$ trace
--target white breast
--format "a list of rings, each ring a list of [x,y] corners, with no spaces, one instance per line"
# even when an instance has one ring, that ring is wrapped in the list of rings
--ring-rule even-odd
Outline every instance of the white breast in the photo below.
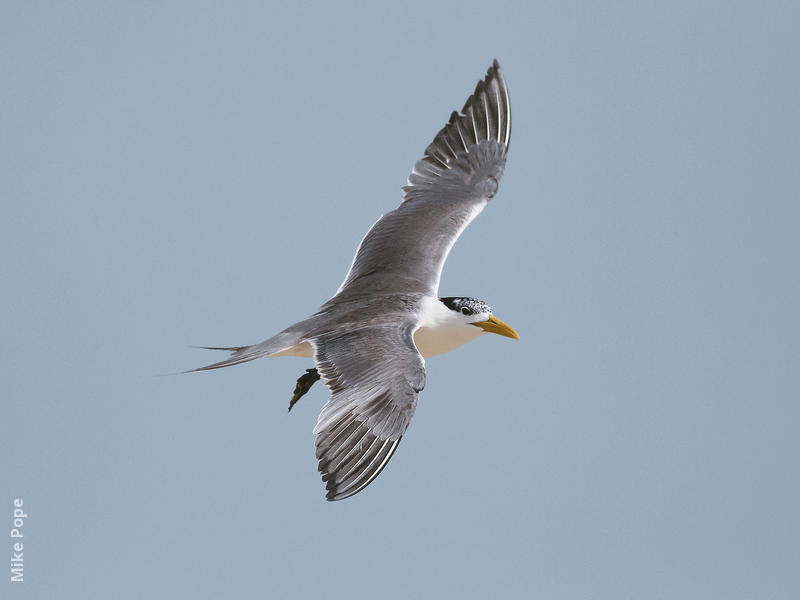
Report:
[[[445,353],[455,349],[468,342],[478,337],[484,333],[480,328],[469,325],[460,325],[453,327],[441,327],[435,328],[421,327],[414,334],[414,341],[421,355],[425,358]]]

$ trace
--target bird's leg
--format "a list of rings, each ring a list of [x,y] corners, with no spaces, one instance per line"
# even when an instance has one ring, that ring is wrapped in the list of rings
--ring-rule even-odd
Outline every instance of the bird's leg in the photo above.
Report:
[[[316,368],[306,369],[306,373],[304,374],[297,380],[294,392],[289,404],[289,412],[296,402],[309,391],[313,384],[321,378]]]

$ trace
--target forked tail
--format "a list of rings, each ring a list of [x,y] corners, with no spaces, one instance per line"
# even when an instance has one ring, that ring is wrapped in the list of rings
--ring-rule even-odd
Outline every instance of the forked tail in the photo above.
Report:
[[[297,344],[302,339],[293,326],[260,343],[248,346],[234,347],[202,347],[206,349],[228,351],[232,354],[225,360],[184,372],[187,373],[203,371],[221,368],[235,365],[278,353]]]

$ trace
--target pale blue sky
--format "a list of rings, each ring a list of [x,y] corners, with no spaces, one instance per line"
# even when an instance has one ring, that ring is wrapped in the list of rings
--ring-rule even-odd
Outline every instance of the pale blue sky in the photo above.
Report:
[[[551,2],[342,4],[5,2],[0,9],[0,144],[3,430],[0,440],[0,532],[11,527],[12,498],[23,497],[27,511],[24,584],[0,583],[2,598],[317,598],[788,599],[800,598],[800,477],[798,473],[800,402],[800,169],[797,4],[789,2],[579,3]],[[411,427],[391,463],[374,484],[353,499],[327,504],[316,467],[311,431],[327,392],[320,384],[287,416],[286,408],[295,380],[310,363],[282,358],[194,376],[155,376],[205,364],[219,356],[190,346],[254,343],[313,312],[340,285],[360,237],[379,215],[397,206],[409,169],[453,110],[459,108],[495,56],[505,69],[515,115],[509,161],[496,198],[456,244],[443,274],[441,294],[481,297],[522,334],[520,343],[491,335],[428,363],[428,383]],[[11,555],[11,539],[2,535],[0,556]]]

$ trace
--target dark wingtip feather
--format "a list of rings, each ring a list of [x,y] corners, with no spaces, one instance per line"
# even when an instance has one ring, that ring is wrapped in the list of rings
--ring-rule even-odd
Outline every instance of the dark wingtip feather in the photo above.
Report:
[[[355,472],[349,473],[340,481],[337,477],[338,473],[324,473],[322,478],[326,485],[326,500],[331,502],[346,499],[358,493],[367,487],[382,471],[386,466],[396,450],[403,436],[395,440],[387,440],[374,452],[366,454],[362,459],[366,458],[369,462],[365,468],[355,470]]]
[[[451,162],[470,152],[471,147],[485,140],[492,140],[501,144],[507,149],[510,142],[511,116],[508,92],[498,61],[494,59],[484,78],[476,84],[473,94],[468,97],[460,113],[453,111],[447,124],[438,133],[426,149],[423,159],[415,165],[415,171],[423,175],[429,166],[434,166],[439,169],[443,167],[448,168]]]
[[[391,395],[385,394],[375,398],[364,410],[358,413],[351,411],[345,413],[330,427],[318,434],[316,442],[316,455],[319,460],[318,467],[327,491],[326,498],[330,501],[340,500],[356,494],[372,482],[381,472],[393,454],[402,436],[396,439],[383,437],[383,428],[376,429],[368,424],[371,417],[389,413],[382,421],[384,426],[400,417],[391,411]]]

